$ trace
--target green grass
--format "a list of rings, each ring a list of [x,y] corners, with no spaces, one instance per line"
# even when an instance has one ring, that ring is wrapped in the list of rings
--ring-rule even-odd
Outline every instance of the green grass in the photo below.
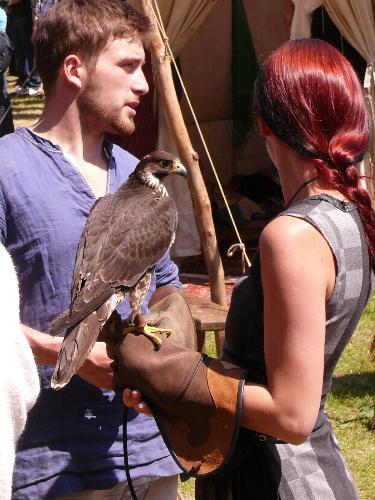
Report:
[[[13,118],[15,128],[22,126],[31,126],[37,121],[42,111],[45,100],[39,97],[34,97],[26,96],[28,97],[15,96],[14,85],[17,77],[8,77],[8,89],[11,99]]]
[[[375,387],[375,376],[374,365],[371,361],[369,351],[371,341],[375,331],[375,296],[373,296],[350,343],[345,350],[335,370],[333,386],[328,402],[327,409],[331,419],[334,431],[354,477],[359,491],[361,500],[375,500],[375,432],[370,430],[370,424],[374,411]]]

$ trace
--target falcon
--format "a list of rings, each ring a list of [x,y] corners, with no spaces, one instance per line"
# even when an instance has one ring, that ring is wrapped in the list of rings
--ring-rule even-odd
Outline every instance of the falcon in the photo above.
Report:
[[[51,323],[49,333],[53,335],[66,330],[50,385],[55,389],[63,388],[83,364],[107,321],[111,328],[112,320],[108,321],[118,304],[128,295],[131,313],[126,322],[129,326],[123,333],[134,329],[150,338],[156,349],[160,347],[161,339],[157,334],[159,330],[147,324],[141,313],[141,305],[151,283],[152,272],[156,264],[165,254],[173,243],[177,225],[177,210],[174,201],[169,197],[163,181],[171,172],[187,177],[186,168],[171,154],[161,151],[156,151],[142,158],[134,171],[115,193],[106,195],[96,201],[88,217],[78,245],[72,282],[70,307]]]

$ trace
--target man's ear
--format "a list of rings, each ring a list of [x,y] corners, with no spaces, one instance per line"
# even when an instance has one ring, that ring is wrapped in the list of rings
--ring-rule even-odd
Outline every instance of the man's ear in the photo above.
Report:
[[[263,117],[259,114],[256,118],[257,119],[258,127],[259,131],[263,138],[266,138],[273,134],[271,130],[265,121]]]
[[[61,67],[61,73],[67,83],[76,90],[80,90],[87,75],[86,68],[79,56],[71,54],[66,56]]]

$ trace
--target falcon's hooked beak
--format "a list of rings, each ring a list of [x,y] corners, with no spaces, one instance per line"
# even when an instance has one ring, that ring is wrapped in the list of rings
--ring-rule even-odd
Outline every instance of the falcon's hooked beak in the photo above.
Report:
[[[188,174],[187,171],[186,167],[176,160],[175,160],[171,162],[168,168],[170,174],[171,173],[175,173],[186,178]]]

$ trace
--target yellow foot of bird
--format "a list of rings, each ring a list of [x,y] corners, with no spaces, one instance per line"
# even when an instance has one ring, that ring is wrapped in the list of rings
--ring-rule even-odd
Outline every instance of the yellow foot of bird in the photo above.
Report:
[[[162,338],[160,338],[160,335],[165,335],[169,337],[171,333],[171,330],[162,328],[154,327],[147,324],[142,327],[138,327],[134,325],[122,329],[123,336],[124,335],[131,333],[141,334],[145,336],[153,343],[155,350],[159,350],[162,344]]]
[[[143,327],[143,335],[144,335],[153,343],[156,350],[160,349],[162,343],[162,339],[160,337],[161,335],[165,335],[169,337],[171,333],[171,330],[169,329],[154,327],[147,324]]]

